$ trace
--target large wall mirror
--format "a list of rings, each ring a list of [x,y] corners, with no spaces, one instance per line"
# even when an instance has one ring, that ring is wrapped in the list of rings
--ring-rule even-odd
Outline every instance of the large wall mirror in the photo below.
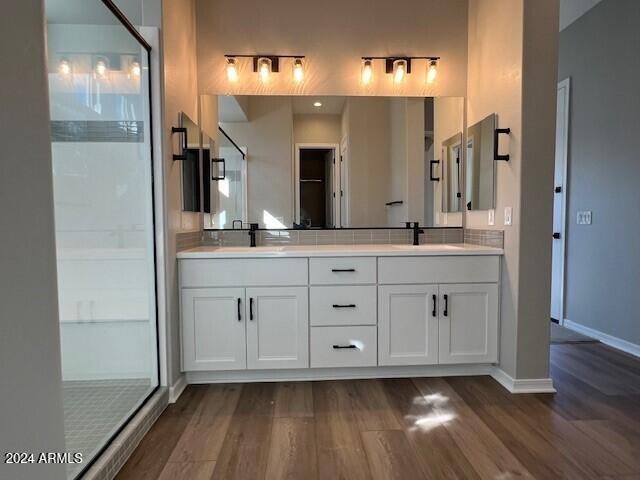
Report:
[[[180,127],[186,129],[185,133],[181,134],[182,142],[179,148],[181,157],[181,173],[182,207],[183,211],[192,212],[199,212],[202,210],[201,199],[201,167],[200,162],[201,140],[201,133],[200,128],[197,122],[189,117],[186,113],[181,112],[180,117]]]
[[[465,192],[466,206],[467,210],[487,210],[495,208],[495,170],[494,149],[494,133],[496,126],[496,116],[493,114],[470,126],[467,131],[466,170]]]
[[[461,190],[463,180],[461,166],[464,99],[456,97],[420,98],[412,97],[220,96],[203,95],[201,99],[201,125],[204,138],[216,145],[216,151],[210,150],[204,158],[213,180],[205,191],[211,214],[205,228],[231,228],[254,222],[265,228],[313,228],[402,227],[409,221],[428,226],[461,226],[462,218]]]

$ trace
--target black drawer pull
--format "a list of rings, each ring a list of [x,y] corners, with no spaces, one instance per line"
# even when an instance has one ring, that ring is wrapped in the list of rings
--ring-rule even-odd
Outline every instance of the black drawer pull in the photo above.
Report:
[[[351,269],[332,269],[331,271],[335,273],[344,272],[353,272],[357,271],[353,268],[349,268]]]
[[[358,347],[356,345],[352,344],[348,345],[333,345],[333,349],[358,349]]]
[[[240,321],[242,320],[241,311],[241,298],[238,298],[237,301],[237,315],[238,321]]]
[[[444,294],[444,302],[445,302],[443,314],[445,317],[448,316],[448,295],[446,294]]]
[[[252,321],[254,320],[253,307],[253,299],[254,298],[250,297],[250,320]]]
[[[433,304],[432,316],[435,317],[437,316],[437,297],[434,293],[432,296]]]
[[[356,308],[356,305],[354,304],[333,304],[332,306],[337,309],[342,308]]]

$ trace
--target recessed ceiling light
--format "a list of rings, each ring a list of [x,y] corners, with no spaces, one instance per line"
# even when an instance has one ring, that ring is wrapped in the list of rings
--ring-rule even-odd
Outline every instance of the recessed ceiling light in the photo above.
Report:
[[[315,107],[319,107],[318,108],[322,106],[322,103],[319,101],[317,101],[313,103],[314,108]]]

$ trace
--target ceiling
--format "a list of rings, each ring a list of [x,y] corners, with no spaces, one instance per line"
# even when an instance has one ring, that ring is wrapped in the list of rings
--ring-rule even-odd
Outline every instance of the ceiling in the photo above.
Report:
[[[602,1],[603,0],[560,0],[560,32],[567,27]]]

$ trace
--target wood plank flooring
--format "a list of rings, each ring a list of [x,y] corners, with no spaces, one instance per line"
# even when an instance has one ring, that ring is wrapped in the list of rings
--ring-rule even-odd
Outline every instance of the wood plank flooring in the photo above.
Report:
[[[118,480],[301,479],[381,479],[589,479],[640,480],[640,360],[597,343],[551,345],[551,372],[558,394],[511,395],[490,377],[462,377],[212,385],[190,385],[177,402],[166,409],[117,476]]]

